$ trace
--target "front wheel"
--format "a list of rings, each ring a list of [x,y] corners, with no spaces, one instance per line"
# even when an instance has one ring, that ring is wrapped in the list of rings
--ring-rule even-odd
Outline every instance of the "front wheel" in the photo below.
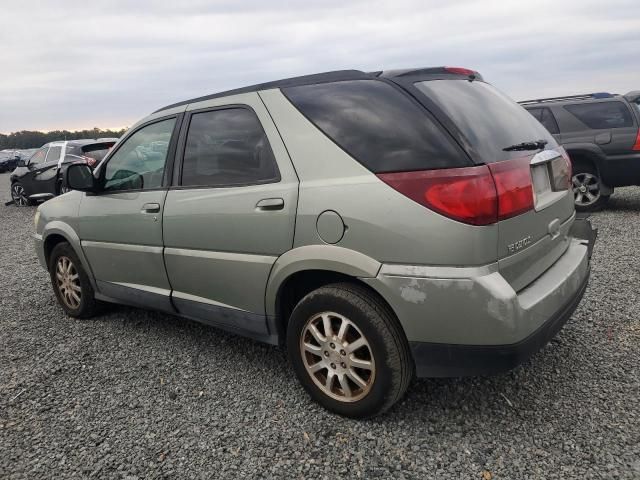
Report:
[[[602,194],[602,184],[600,179],[596,170],[590,167],[585,166],[583,167],[578,167],[574,173],[572,179],[572,186],[574,197],[575,208],[579,211],[595,211],[604,207],[608,201],[610,196]]]
[[[368,418],[384,412],[399,400],[405,392],[413,376],[413,364],[405,336],[395,316],[379,297],[362,286],[344,283],[322,287],[306,295],[295,308],[291,316],[287,332],[287,345],[289,357],[297,377],[313,399],[329,410],[344,416],[355,418]]]
[[[64,242],[58,244],[53,248],[49,261],[49,272],[53,289],[59,303],[68,315],[78,318],[91,318],[97,310],[97,304],[89,278],[75,252],[69,243]]]
[[[11,193],[12,199],[15,205],[19,207],[24,207],[28,206],[32,204],[28,197],[25,188],[20,182],[16,182],[11,185]]]

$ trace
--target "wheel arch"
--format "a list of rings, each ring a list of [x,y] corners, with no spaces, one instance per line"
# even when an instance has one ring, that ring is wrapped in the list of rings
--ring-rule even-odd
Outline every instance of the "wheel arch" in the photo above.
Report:
[[[329,245],[314,245],[295,248],[278,258],[272,269],[267,286],[265,300],[265,310],[267,314],[273,321],[279,337],[283,340],[289,315],[299,300],[311,291],[328,284],[345,282],[359,285],[379,297],[394,315],[396,314],[390,303],[386,300],[382,294],[362,279],[375,278],[381,267],[381,263],[359,252],[341,247]]]
[[[54,247],[61,242],[65,242],[69,243],[80,260],[83,268],[87,274],[93,288],[97,291],[95,280],[88,261],[81,246],[81,240],[73,228],[69,225],[61,221],[52,221],[47,224],[42,234],[43,247],[44,251],[44,258],[48,269],[50,255]]]

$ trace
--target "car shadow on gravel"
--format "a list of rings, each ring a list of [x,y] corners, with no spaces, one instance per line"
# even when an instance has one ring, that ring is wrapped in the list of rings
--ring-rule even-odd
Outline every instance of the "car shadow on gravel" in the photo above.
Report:
[[[171,315],[118,305],[109,305],[101,315],[89,321],[93,328],[98,328],[98,324],[117,329],[119,335],[128,336],[140,351],[140,355],[145,355],[145,349],[155,350],[159,344],[165,346],[168,361],[171,354],[178,358],[198,358],[192,373],[196,376],[204,374],[216,375],[218,369],[234,365],[235,372],[225,372],[235,375],[240,390],[259,389],[262,395],[269,397],[276,396],[286,387],[289,391],[286,403],[301,403],[320,418],[326,415],[348,424],[354,420],[340,418],[326,412],[312,401],[294,378],[284,348],[271,346],[206,325]],[[557,364],[559,360],[568,364],[572,362],[571,347],[556,339],[530,360],[510,372],[494,376],[414,380],[403,400],[384,415],[371,421],[382,423],[404,421],[434,423],[434,415],[441,417],[436,423],[440,423],[445,419],[462,424],[476,421],[480,417],[485,418],[511,416],[517,418],[543,409],[554,408],[556,381],[553,377],[562,377],[565,389],[569,376],[558,374],[563,367]],[[266,372],[271,379],[267,384],[255,385],[255,379]],[[216,370],[208,372],[202,365],[212,365]],[[222,356],[229,364],[217,363]]]

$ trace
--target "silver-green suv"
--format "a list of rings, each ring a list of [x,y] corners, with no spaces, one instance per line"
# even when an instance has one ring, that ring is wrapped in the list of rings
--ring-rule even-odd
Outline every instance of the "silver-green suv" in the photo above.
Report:
[[[386,410],[403,395],[413,377],[485,374],[512,368],[536,351],[560,329],[581,299],[589,276],[589,258],[595,235],[588,222],[575,220],[569,162],[563,150],[532,116],[469,69],[443,68],[376,72],[342,71],[283,80],[195,99],[162,108],[132,127],[93,172],[84,164],[69,167],[65,181],[73,191],[42,204],[36,215],[36,250],[49,271],[56,296],[69,316],[90,317],[101,300],[146,307],[193,319],[272,344],[286,344],[294,370],[312,397],[330,410],[350,417],[368,417]]]

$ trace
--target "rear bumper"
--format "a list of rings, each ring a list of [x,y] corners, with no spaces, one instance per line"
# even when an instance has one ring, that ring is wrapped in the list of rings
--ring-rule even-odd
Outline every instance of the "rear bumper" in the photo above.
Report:
[[[453,345],[417,342],[410,343],[418,377],[451,377],[477,375],[488,375],[504,372],[516,367],[537,352],[555,336],[569,319],[582,299],[588,283],[587,275],[578,291],[572,297],[567,304],[536,331],[522,341],[507,345]]]
[[[527,287],[516,292],[500,273],[496,265],[470,268],[390,266],[384,265],[376,278],[364,280],[381,293],[396,312],[409,341],[419,377],[436,377],[490,374],[511,369],[535,353],[557,333],[571,316],[581,299],[587,286],[590,270],[590,257],[596,235],[587,219],[577,219],[571,229],[568,249],[558,260]]]

